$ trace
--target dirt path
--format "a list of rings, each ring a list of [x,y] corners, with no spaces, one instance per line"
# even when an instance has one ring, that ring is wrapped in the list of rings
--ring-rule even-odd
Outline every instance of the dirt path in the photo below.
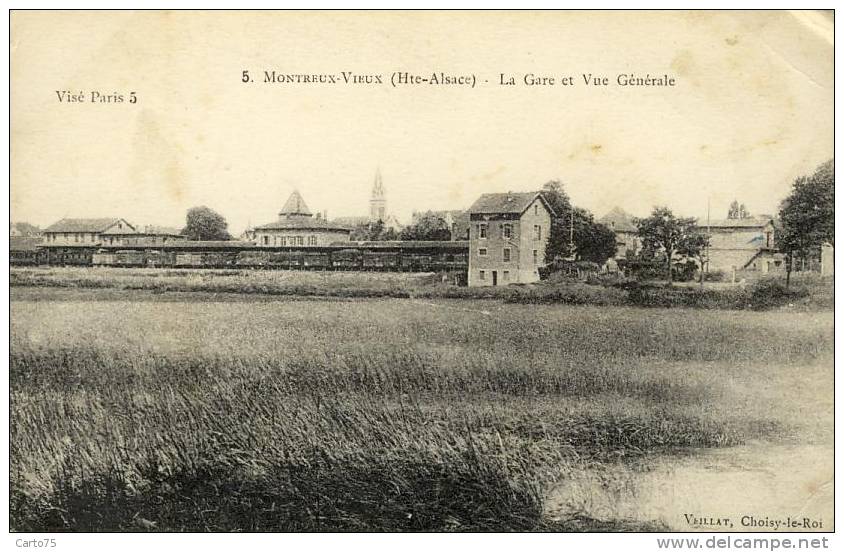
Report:
[[[755,443],[738,447],[705,450],[686,457],[662,457],[640,471],[620,465],[583,473],[559,486],[549,498],[547,512],[551,518],[564,518],[567,512],[578,512],[598,520],[657,521],[676,531],[774,531],[787,532],[833,530],[833,450],[831,446],[807,445],[772,445],[768,443]]]

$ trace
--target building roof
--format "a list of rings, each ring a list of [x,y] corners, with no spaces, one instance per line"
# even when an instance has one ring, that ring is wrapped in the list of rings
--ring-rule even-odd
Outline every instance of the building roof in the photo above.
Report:
[[[522,214],[530,205],[535,199],[539,198],[550,212],[554,214],[552,209],[540,192],[509,192],[505,193],[492,193],[482,194],[472,205],[467,211],[469,214],[494,214],[509,213]]]
[[[342,226],[351,227],[369,224],[371,218],[367,216],[344,216],[342,217],[337,217],[331,220],[331,223],[337,225]]]
[[[598,222],[607,226],[614,231],[621,232],[637,232],[638,228],[635,224],[635,218],[623,209],[619,207],[615,207],[602,217]]]
[[[65,218],[47,227],[43,232],[53,233],[76,232],[103,232],[115,224],[122,219],[116,218],[101,218],[75,219]]]
[[[201,250],[205,249],[240,248],[255,248],[254,242],[238,240],[198,241],[181,240],[179,241],[173,241],[161,244],[104,244],[97,247],[106,250],[123,250],[121,249],[135,250],[140,248],[149,249],[176,249]]]
[[[351,232],[351,228],[332,222],[328,222],[320,218],[313,218],[309,216],[298,216],[300,217],[283,218],[278,221],[256,226],[254,230],[311,230],[324,231]]]
[[[10,251],[35,251],[37,246],[42,243],[42,238],[38,237],[18,236],[10,236],[9,241],[9,247]]]
[[[702,227],[721,228],[761,228],[773,222],[773,219],[769,217],[759,216],[755,216],[753,217],[749,217],[737,219],[715,219],[708,221],[704,219],[698,219],[698,226]]]
[[[450,217],[453,221],[458,218],[466,212],[462,210],[430,210],[426,211],[414,211],[412,214],[412,218],[413,222],[416,222],[428,214],[441,218],[445,220]]]
[[[137,231],[138,234],[148,235],[163,236],[181,236],[181,230],[171,227],[159,226],[153,225],[147,225]]]
[[[391,240],[387,241],[362,241],[334,242],[330,244],[333,247],[343,246],[348,249],[360,248],[369,250],[372,249],[429,249],[468,250],[469,245],[469,241],[461,241],[443,240],[439,241],[423,240]]]
[[[287,200],[279,214],[283,216],[297,215],[300,216],[311,216],[312,214],[308,208],[298,190],[294,190]]]

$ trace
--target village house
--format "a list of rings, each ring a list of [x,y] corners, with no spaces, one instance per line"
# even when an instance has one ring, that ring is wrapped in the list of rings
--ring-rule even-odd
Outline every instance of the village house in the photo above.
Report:
[[[707,221],[699,220],[697,225],[710,236],[706,271],[758,270],[764,273],[783,267],[782,255],[776,252],[776,235],[774,222],[771,216],[749,216],[742,218],[730,218]]]
[[[290,196],[280,212],[278,221],[258,226],[253,229],[255,243],[260,246],[277,247],[322,246],[341,241],[350,241],[351,228],[334,223],[329,222],[319,213],[314,217],[298,191],[294,191]]]
[[[615,233],[617,249],[615,259],[625,259],[636,255],[641,248],[641,240],[638,235],[638,229],[635,223],[635,218],[620,207],[615,207],[600,219],[597,221],[611,229]]]
[[[17,222],[19,223],[10,223],[10,228],[9,237],[41,237],[43,232],[37,227],[27,223]]]
[[[469,242],[469,269],[468,286],[491,286],[535,282],[539,280],[539,269],[545,265],[545,251],[553,214],[551,208],[540,192],[508,193],[483,194],[468,210],[470,223]]]
[[[151,225],[146,225],[134,232],[128,233],[124,235],[108,235],[109,244],[113,243],[123,245],[162,245],[175,242],[186,241],[186,237],[182,235],[179,230],[175,228]]]
[[[135,227],[122,218],[68,219],[64,218],[43,230],[44,244],[49,245],[76,246],[90,246],[101,245],[105,243],[119,243],[120,237],[136,233]]]

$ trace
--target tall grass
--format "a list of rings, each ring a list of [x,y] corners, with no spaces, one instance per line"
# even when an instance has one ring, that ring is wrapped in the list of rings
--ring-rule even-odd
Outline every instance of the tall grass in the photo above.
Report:
[[[788,434],[792,429],[785,417],[735,392],[740,383],[758,381],[777,388],[787,388],[795,370],[823,382],[832,350],[831,316],[811,317],[798,327],[790,321],[752,313],[662,311],[657,319],[639,309],[508,305],[490,313],[482,302],[426,303],[411,301],[321,302],[224,303],[73,302],[12,303],[11,398],[11,521],[14,530],[160,530],[342,531],[583,529],[582,519],[555,525],[542,516],[549,489],[578,470],[691,447],[717,447]]]

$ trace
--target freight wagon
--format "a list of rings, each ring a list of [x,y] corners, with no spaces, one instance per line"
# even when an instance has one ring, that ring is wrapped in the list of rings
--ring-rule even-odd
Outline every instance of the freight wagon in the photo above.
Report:
[[[341,242],[327,246],[298,248],[269,248],[243,242],[180,242],[158,245],[154,248],[144,244],[113,246],[106,245],[93,247],[39,246],[35,254],[22,255],[19,264],[38,262],[39,258],[43,264],[92,266],[177,268],[243,268],[258,269],[380,271],[433,272],[460,272],[468,269],[468,244],[464,242],[395,242],[351,242],[353,248]]]

